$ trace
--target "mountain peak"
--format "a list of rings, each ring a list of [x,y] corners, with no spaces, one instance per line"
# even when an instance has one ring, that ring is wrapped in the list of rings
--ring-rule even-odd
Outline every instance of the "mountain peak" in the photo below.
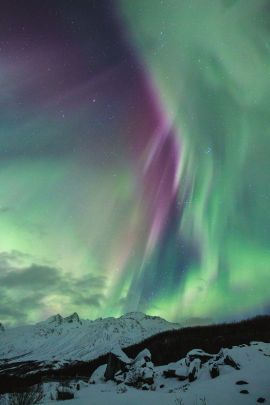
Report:
[[[60,324],[62,323],[64,318],[59,314],[55,314],[57,315],[54,315],[50,317],[46,320],[46,322],[51,323],[55,323]]]
[[[54,315],[48,318],[45,322],[48,323],[53,323],[59,325],[65,323],[71,323],[76,322],[80,323],[81,321],[77,312],[74,312],[74,313],[66,317],[64,317],[59,314]]]
[[[80,320],[79,316],[77,312],[74,312],[74,313],[64,318],[64,322],[65,321],[69,323],[76,322],[80,322]]]

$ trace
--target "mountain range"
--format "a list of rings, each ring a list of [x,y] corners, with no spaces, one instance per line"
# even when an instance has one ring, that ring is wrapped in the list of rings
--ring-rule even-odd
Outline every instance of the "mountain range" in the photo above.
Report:
[[[17,361],[73,361],[77,360],[86,361],[90,360],[109,352],[117,346],[125,347],[141,341],[152,335],[169,330],[179,329],[180,325],[175,323],[171,323],[159,317],[150,316],[139,312],[133,312],[124,315],[118,318],[100,318],[94,321],[88,320],[82,320],[76,312],[64,318],[59,314],[52,316],[46,320],[36,324],[4,329],[0,329],[0,362],[2,358],[6,362]]]

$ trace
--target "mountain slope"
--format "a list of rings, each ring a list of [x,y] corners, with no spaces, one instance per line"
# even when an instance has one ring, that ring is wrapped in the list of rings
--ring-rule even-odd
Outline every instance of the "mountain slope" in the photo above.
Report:
[[[86,320],[80,320],[79,315],[75,313],[65,318],[58,314],[46,320],[35,325],[30,325],[7,329],[1,333],[0,340],[0,360],[11,361],[48,361],[81,360],[85,361],[90,360],[108,352],[116,346],[124,347],[139,342],[148,337],[163,331],[181,328],[180,325],[168,322],[161,318],[149,316],[142,313],[135,312],[124,315],[119,318],[112,318],[98,319],[94,321]]]

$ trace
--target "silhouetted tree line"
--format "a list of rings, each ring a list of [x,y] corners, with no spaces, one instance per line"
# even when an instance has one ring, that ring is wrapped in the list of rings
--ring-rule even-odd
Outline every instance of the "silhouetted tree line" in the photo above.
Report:
[[[191,350],[195,348],[199,348],[210,353],[217,353],[223,347],[229,348],[236,345],[247,344],[253,341],[261,341],[270,343],[270,316],[258,316],[254,318],[238,322],[218,324],[203,326],[187,327],[182,329],[163,332],[146,339],[140,343],[130,346],[123,351],[130,357],[134,357],[138,353],[145,348],[149,349],[152,355],[152,361],[157,365],[161,365],[176,361],[182,358]]]

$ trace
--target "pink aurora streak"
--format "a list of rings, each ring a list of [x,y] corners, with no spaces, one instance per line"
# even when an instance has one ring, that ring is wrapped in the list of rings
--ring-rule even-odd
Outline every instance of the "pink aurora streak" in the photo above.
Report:
[[[163,107],[157,91],[154,87],[153,81],[144,69],[140,69],[138,73],[137,82],[135,111],[132,112],[136,117],[136,128],[133,133],[134,156],[137,176],[138,176],[140,204],[144,213],[145,244],[146,252],[151,251],[161,235],[164,228],[168,220],[173,206],[177,197],[179,179],[178,178],[178,173],[180,158],[180,144],[172,125]]]

